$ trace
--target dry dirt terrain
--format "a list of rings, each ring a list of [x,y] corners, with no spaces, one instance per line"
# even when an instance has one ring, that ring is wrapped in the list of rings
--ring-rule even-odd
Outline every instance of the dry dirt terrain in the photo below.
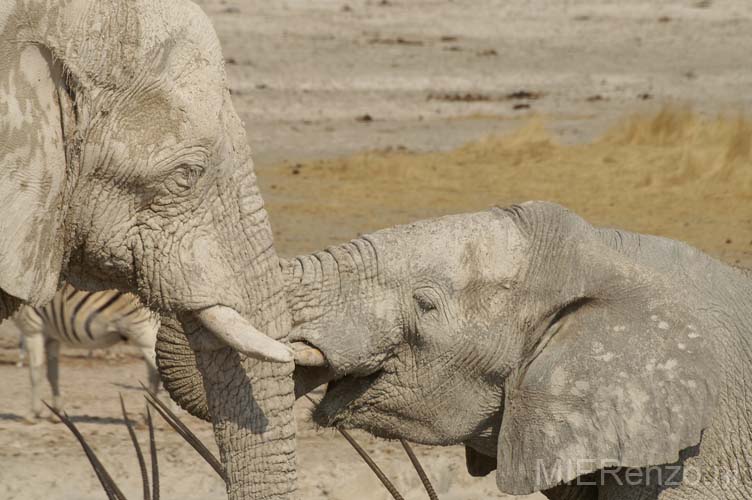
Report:
[[[255,153],[259,181],[271,215],[278,251],[286,256],[317,249],[381,227],[425,217],[535,199],[557,200],[594,222],[682,239],[734,265],[752,266],[752,126],[743,116],[752,100],[752,4],[747,0],[570,0],[342,1],[289,1],[265,2],[207,0],[199,2],[215,22],[224,49],[230,86]],[[5,324],[0,341],[0,499],[104,499],[80,448],[60,424],[22,422],[29,404],[28,371],[17,367],[14,330]],[[64,352],[60,373],[68,410],[130,498],[140,498],[138,470],[118,408],[117,395],[121,392],[135,417],[144,408],[137,381],[145,379],[144,364],[125,348],[107,354]],[[389,496],[339,435],[313,429],[308,420],[309,402],[297,403],[301,499],[385,499]],[[163,499],[223,499],[223,485],[186,445],[160,421],[157,436],[161,459]],[[443,499],[501,498],[492,478],[474,479],[466,475],[462,448],[415,447]],[[398,443],[383,442],[355,433],[408,499],[426,498]],[[186,416],[188,424],[214,449],[210,425]]]

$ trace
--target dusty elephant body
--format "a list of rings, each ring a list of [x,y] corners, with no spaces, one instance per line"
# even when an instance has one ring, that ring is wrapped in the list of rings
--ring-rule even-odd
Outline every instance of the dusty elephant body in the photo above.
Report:
[[[116,288],[138,294],[145,304],[163,314],[163,381],[166,388],[186,406],[212,420],[227,476],[230,498],[287,498],[296,488],[291,352],[273,339],[285,339],[291,324],[282,291],[283,284],[266,212],[256,184],[245,134],[227,89],[218,39],[206,16],[193,3],[181,1],[71,0],[13,0],[0,3],[0,196],[4,210],[0,228],[0,317],[8,316],[23,303],[38,307],[51,299],[62,279],[86,290]],[[181,392],[180,368],[169,364],[173,336],[189,336],[195,376],[206,393],[199,397]]]
[[[495,470],[500,491],[516,495],[542,491],[551,499],[740,499],[752,497],[752,421],[746,403],[752,362],[752,278],[678,241],[595,227],[557,205],[533,202],[517,207],[446,217],[384,230],[284,263],[294,327],[290,339],[299,341],[300,365],[295,373],[302,392],[324,379],[332,380],[313,418],[319,424],[361,428],[379,436],[442,445],[465,444],[469,473],[482,476]]]

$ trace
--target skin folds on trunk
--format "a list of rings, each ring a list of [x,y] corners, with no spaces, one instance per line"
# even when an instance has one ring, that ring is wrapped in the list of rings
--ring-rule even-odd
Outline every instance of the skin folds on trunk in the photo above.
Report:
[[[367,291],[369,283],[375,283],[378,279],[378,260],[375,249],[369,241],[361,238],[344,244],[328,248],[327,250],[282,261],[282,266],[285,282],[287,300],[294,326],[305,324],[315,324],[317,318],[336,305],[344,297],[348,297],[348,293],[354,286]]]
[[[292,375],[294,364],[263,361],[244,356],[220,343],[205,328],[196,314],[188,312],[164,320],[157,347],[157,357],[165,388],[180,405],[194,415],[213,422],[216,439],[228,479],[228,497],[233,500],[293,498],[297,485],[295,453],[295,424],[292,411],[294,400]],[[254,248],[264,249],[262,254],[253,259],[254,268],[244,270],[243,279],[247,305],[239,312],[259,330],[275,340],[284,341],[290,329],[290,318],[282,292],[282,278],[278,261],[271,244],[271,232],[266,222],[268,245],[254,242]]]
[[[225,348],[211,353],[200,353],[198,361],[199,367],[204,375],[203,379],[208,391],[208,405],[213,418],[215,435],[230,483],[227,488],[230,499],[253,499],[292,498],[296,487],[295,438],[295,424],[291,409],[293,401],[292,362],[284,364],[263,362],[247,358],[243,359],[235,352]],[[272,330],[273,324],[278,320],[264,326]],[[244,459],[250,455],[252,460]]]
[[[245,358],[227,348],[196,352],[189,341],[196,345],[204,333],[198,321],[188,316],[179,321],[175,318],[164,318],[157,346],[157,357],[165,388],[184,409],[195,416],[214,423],[215,438],[220,450],[220,456],[228,477],[228,494],[230,499],[293,498],[297,481],[294,443],[295,425],[291,409],[293,403],[291,374],[292,364],[271,363]],[[280,331],[286,320],[285,311],[277,311],[278,317],[263,326],[269,332]]]
[[[296,487],[295,438],[295,424],[292,412],[293,399],[293,385],[291,377],[294,365],[291,361],[286,363],[271,363],[243,357],[231,349],[223,348],[218,350],[198,353],[198,364],[208,396],[208,407],[214,426],[215,435],[230,483],[228,487],[229,498],[241,500],[252,499],[292,498]],[[276,303],[261,308],[264,318],[254,317],[255,322],[271,336],[284,337],[289,329],[289,319],[283,304]],[[194,321],[187,320],[182,323],[187,327],[193,326]]]
[[[355,286],[368,288],[368,283],[375,283],[378,278],[378,259],[373,245],[367,239],[358,239],[314,254],[301,256],[281,262],[285,282],[287,301],[292,318],[293,325],[302,328],[314,335],[318,334],[317,318],[336,308],[342,308],[341,300],[349,296],[348,291]],[[296,398],[301,397],[317,387],[337,377],[328,365],[328,361],[319,350],[293,339],[292,347],[295,352],[295,368],[294,377]],[[342,348],[347,350],[346,342],[342,341]],[[320,332],[323,336],[331,332]]]

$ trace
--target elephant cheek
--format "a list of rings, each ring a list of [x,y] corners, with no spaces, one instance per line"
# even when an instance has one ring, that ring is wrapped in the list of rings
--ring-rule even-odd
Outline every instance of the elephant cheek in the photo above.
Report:
[[[180,279],[185,287],[179,289],[187,296],[181,298],[182,306],[188,309],[198,309],[218,303],[241,311],[246,309],[247,305],[241,303],[242,294],[237,288],[235,273],[230,263],[224,257],[225,253],[215,241],[207,237],[202,237],[181,245],[179,259],[179,267]]]

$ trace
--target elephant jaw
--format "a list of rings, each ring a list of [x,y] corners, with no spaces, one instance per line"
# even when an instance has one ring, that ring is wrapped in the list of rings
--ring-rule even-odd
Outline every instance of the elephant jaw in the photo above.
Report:
[[[326,384],[326,392],[323,399],[319,401],[313,413],[313,420],[319,425],[325,427],[361,427],[352,420],[353,414],[348,408],[353,401],[365,393],[375,384],[379,383],[385,372],[381,367],[367,372],[359,371],[354,372],[338,369],[321,350],[305,341],[295,341],[290,344],[295,354],[295,369],[293,374],[295,393],[295,398],[299,399],[320,386]],[[382,431],[382,436],[393,440],[401,436],[389,434],[384,434],[382,430],[368,428],[369,432],[377,432]]]
[[[262,333],[236,311],[229,307],[217,305],[202,310],[197,313],[197,318],[206,329],[214,335],[219,342],[251,358],[272,362],[285,363],[293,360],[293,353],[286,345],[273,339]]]

